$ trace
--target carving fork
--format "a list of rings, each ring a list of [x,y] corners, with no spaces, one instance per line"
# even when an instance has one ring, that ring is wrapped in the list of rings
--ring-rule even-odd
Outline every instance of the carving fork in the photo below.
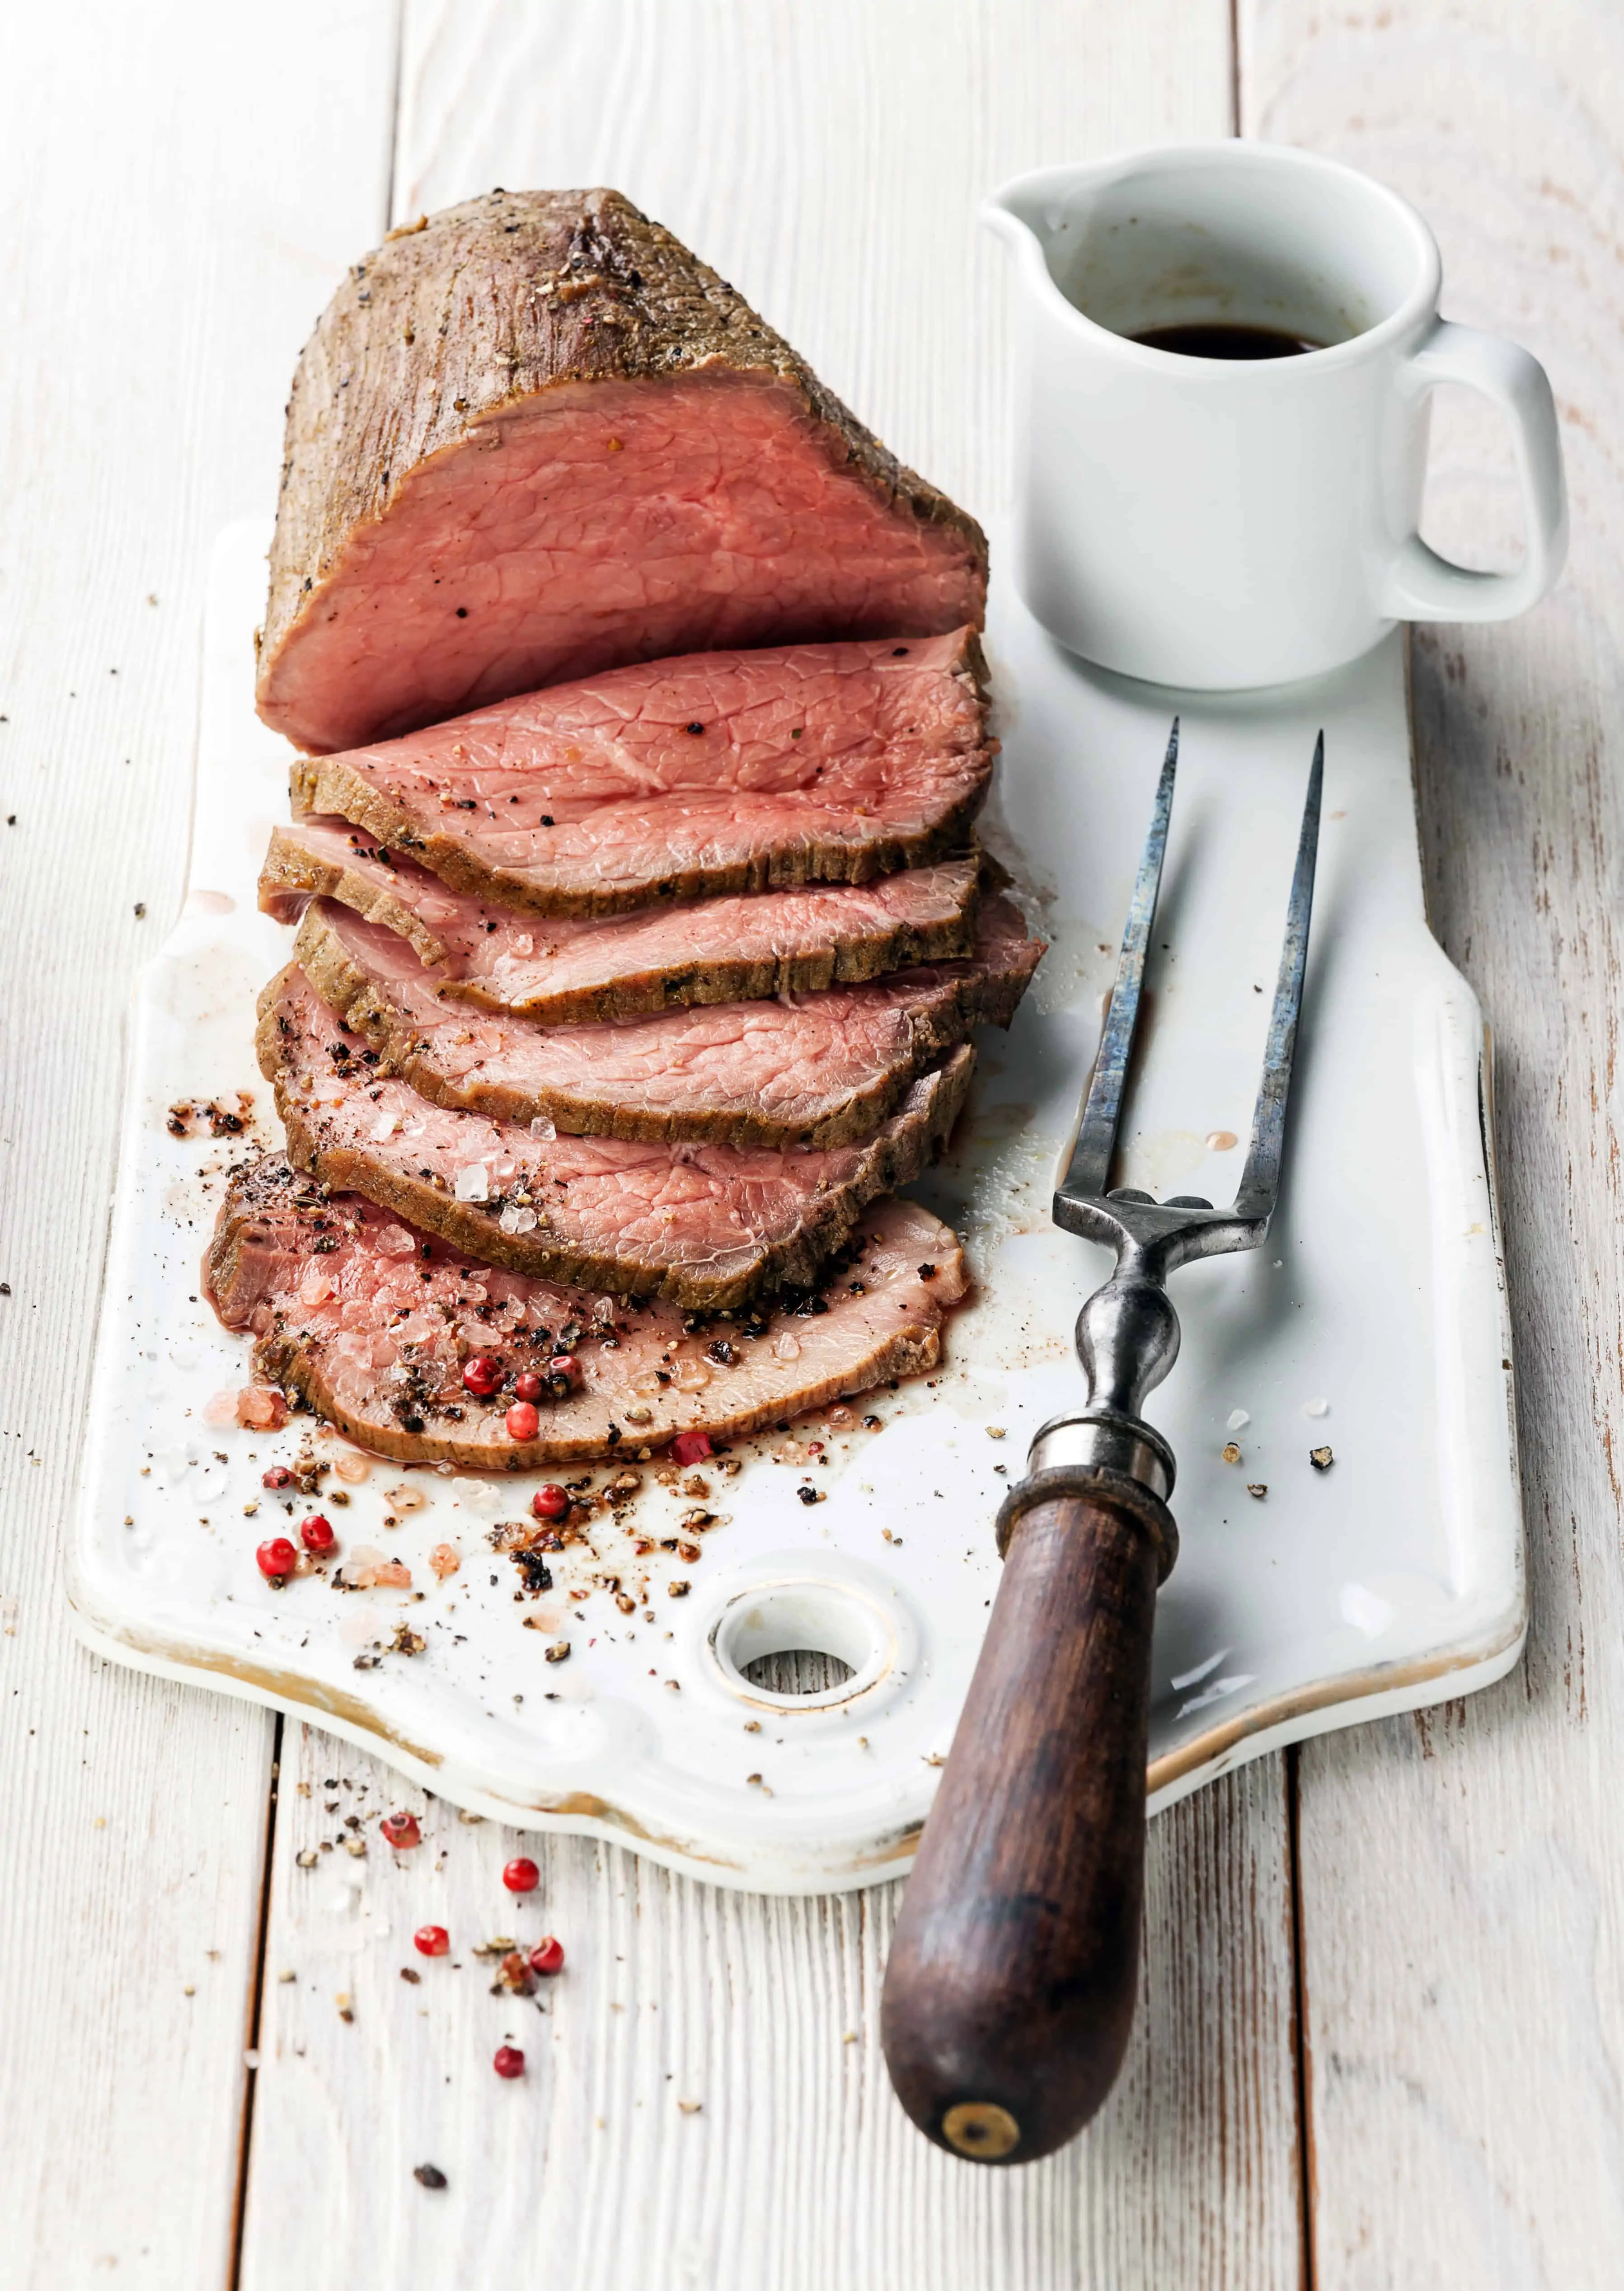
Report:
[[[1087,1388],[1083,1407],[1044,1425],[1032,1442],[1025,1478],[1008,1492],[997,1524],[1005,1572],[954,1742],[902,1905],[882,1991],[881,2035],[893,2084],[913,2122],[950,2153],[989,2163],[1026,2163],[1070,2140],[1105,2100],[1126,2049],[1135,2003],[1144,1870],[1151,1642],[1155,1592],[1175,1562],[1174,1454],[1140,1411],[1178,1355],[1179,1325],[1164,1283],[1191,1259],[1258,1246],[1275,1205],[1310,921],[1323,781],[1323,732],[1310,772],[1259,1092],[1240,1190],[1228,1210],[1186,1194],[1160,1202],[1136,1188],[1106,1190],[1163,862],[1178,758],[1175,719],[1096,1063],[1070,1164],[1052,1203],[1057,1226],[1115,1250],[1115,1271],[1082,1305],[1075,1337]]]

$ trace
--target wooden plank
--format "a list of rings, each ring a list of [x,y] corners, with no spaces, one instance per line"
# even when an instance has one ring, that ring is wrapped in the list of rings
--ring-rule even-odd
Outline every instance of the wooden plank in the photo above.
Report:
[[[393,0],[289,1],[269,38],[257,17],[172,0],[137,9],[92,0],[68,12],[13,12],[0,81],[0,283],[9,348],[0,382],[0,2284],[34,2287],[108,2279],[163,2290],[225,2282],[230,2268],[248,2017],[256,1956],[272,1721],[236,1703],[149,1681],[87,1656],[70,1641],[58,1559],[58,1527],[73,1498],[116,1133],[120,1028],[135,966],[157,946],[179,904],[186,850],[202,561],[221,524],[275,500],[281,382],[315,306],[382,213],[392,97]]]
[[[1515,1323],[1532,1614],[1526,1671],[1467,1703],[1306,1745],[1301,1756],[1301,1844],[1318,2282],[1323,2291],[1445,2291],[1454,2286],[1612,2283],[1624,2226],[1624,2133],[1618,2072],[1624,1850],[1616,1777],[1624,1746],[1624,1558],[1619,1539],[1621,1278],[1617,1035],[1623,660],[1617,571],[1624,503],[1616,446],[1624,197],[1624,22],[1608,1],[1395,0],[1323,12],[1288,0],[1254,0],[1242,47],[1248,128],[1355,162],[1413,197],[1441,237],[1450,316],[1518,336],[1547,362],[1563,414],[1576,524],[1571,567],[1559,591],[1533,615],[1507,628],[1423,630],[1414,648],[1419,800],[1435,928],[1481,993],[1498,1041],[1496,1137]],[[1428,521],[1435,543],[1480,563],[1504,563],[1517,548],[1516,491],[1494,418],[1468,405],[1442,406]]]
[[[285,1736],[243,2287],[479,2280],[529,2265],[562,2289],[870,2291],[874,2285],[929,2285],[932,2291],[1030,2291],[1051,2285],[1294,2286],[1299,2242],[1291,2071],[1289,1891],[1277,1762],[1261,1762],[1187,1801],[1152,1826],[1144,1998],[1129,2067],[1098,2126],[1065,2155],[1009,2175],[961,2167],[919,2138],[891,2097],[876,2037],[880,1983],[899,1888],[800,1901],[725,1893],[675,1877],[619,1850],[474,1825],[332,1739],[290,1724]],[[566,1943],[566,1971],[527,1999],[492,1990],[497,1962],[472,1947],[502,1935],[528,1947],[550,1931]],[[402,1805],[419,1814],[423,1845],[397,1855],[379,1838],[378,1817]],[[524,1900],[507,1893],[499,1873],[519,1852],[539,1862],[542,1885]],[[432,1922],[453,1936],[449,1958],[418,1957],[409,1936]],[[527,2075],[504,2084],[491,2065],[502,2042],[525,2051]],[[413,2184],[425,2163],[446,2174],[443,2193]],[[348,1819],[358,1819],[365,1856],[345,1850]]]
[[[802,1903],[718,1893],[586,1843],[527,1843],[545,1873],[535,1907],[512,1906],[497,1873],[524,1840],[423,1805],[427,1845],[396,1861],[378,1842],[374,1816],[405,1792],[368,1759],[290,1726],[275,1869],[244,2286],[470,2279],[530,2262],[556,2287],[867,2291],[885,2283],[980,2291],[1067,2285],[1286,2286],[1299,2274],[1287,1839],[1281,1762],[1267,1760],[1174,1811],[1153,1829],[1145,2006],[1129,2071],[1098,2127],[1063,2158],[1007,2177],[953,2164],[917,2137],[889,2095],[874,2023],[896,1890]],[[395,199],[398,220],[500,184],[615,181],[715,261],[905,455],[988,517],[1007,494],[1005,282],[971,220],[978,193],[1020,167],[1140,140],[1223,133],[1228,123],[1227,12],[1158,0],[1132,10],[982,0],[947,12],[916,0],[843,0],[812,10],[763,9],[720,0],[607,1],[590,10],[519,0],[409,8]],[[406,1938],[423,1920],[445,1923],[463,1953],[477,1936],[558,1929],[571,1954],[566,1975],[530,2004],[492,1996],[477,1960],[418,1964]],[[509,2033],[530,2058],[522,2083],[499,2083],[490,2057]],[[349,1811],[374,1824],[365,1860],[331,1844]],[[413,2184],[425,2161],[448,2175],[444,2194]]]

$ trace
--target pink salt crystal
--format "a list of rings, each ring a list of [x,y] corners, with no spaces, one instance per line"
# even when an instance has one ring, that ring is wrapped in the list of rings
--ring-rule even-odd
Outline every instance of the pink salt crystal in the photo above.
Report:
[[[428,1563],[434,1574],[442,1580],[457,1572],[461,1564],[460,1555],[453,1546],[443,1542],[434,1547],[429,1555]]]
[[[274,1387],[248,1387],[243,1389],[236,1399],[236,1421],[244,1427],[262,1430],[280,1428],[286,1422],[288,1411],[285,1400],[281,1391]]]
[[[234,1388],[217,1392],[207,1402],[203,1411],[204,1422],[213,1426],[225,1426],[237,1423],[238,1392]]]

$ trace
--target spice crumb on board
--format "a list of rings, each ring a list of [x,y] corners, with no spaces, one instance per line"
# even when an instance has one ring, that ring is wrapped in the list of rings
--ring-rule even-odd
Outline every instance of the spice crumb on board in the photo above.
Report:
[[[1234,1465],[1240,1463],[1242,1452],[1238,1444],[1232,1441],[1226,1443],[1221,1451],[1221,1459],[1227,1464]]]
[[[1267,1483],[1247,1483],[1247,1491],[1250,1496],[1260,1500],[1266,1498],[1268,1491]]]
[[[413,2177],[425,2188],[438,2191],[446,2189],[448,2184],[446,2176],[441,2169],[431,2163],[425,2163],[414,2167]]]
[[[1314,1468],[1322,1473],[1331,1468],[1334,1460],[1333,1452],[1331,1447],[1327,1445],[1314,1448],[1309,1452],[1309,1460]]]

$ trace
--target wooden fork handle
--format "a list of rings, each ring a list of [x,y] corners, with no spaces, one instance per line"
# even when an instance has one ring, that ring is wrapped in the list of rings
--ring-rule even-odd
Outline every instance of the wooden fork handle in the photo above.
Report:
[[[1080,1470],[1043,1475],[1070,1485],[1018,1511],[1010,1533],[1001,1585],[950,1756],[904,1895],[884,1982],[880,2034],[894,2086],[914,2123],[949,2151],[988,2163],[1025,2163],[1067,2142],[1100,2106],[1122,2062],[1135,2006],[1144,1869],[1150,1657],[1155,1591],[1177,1547],[1172,1520],[1156,1496],[1117,1472]]]

